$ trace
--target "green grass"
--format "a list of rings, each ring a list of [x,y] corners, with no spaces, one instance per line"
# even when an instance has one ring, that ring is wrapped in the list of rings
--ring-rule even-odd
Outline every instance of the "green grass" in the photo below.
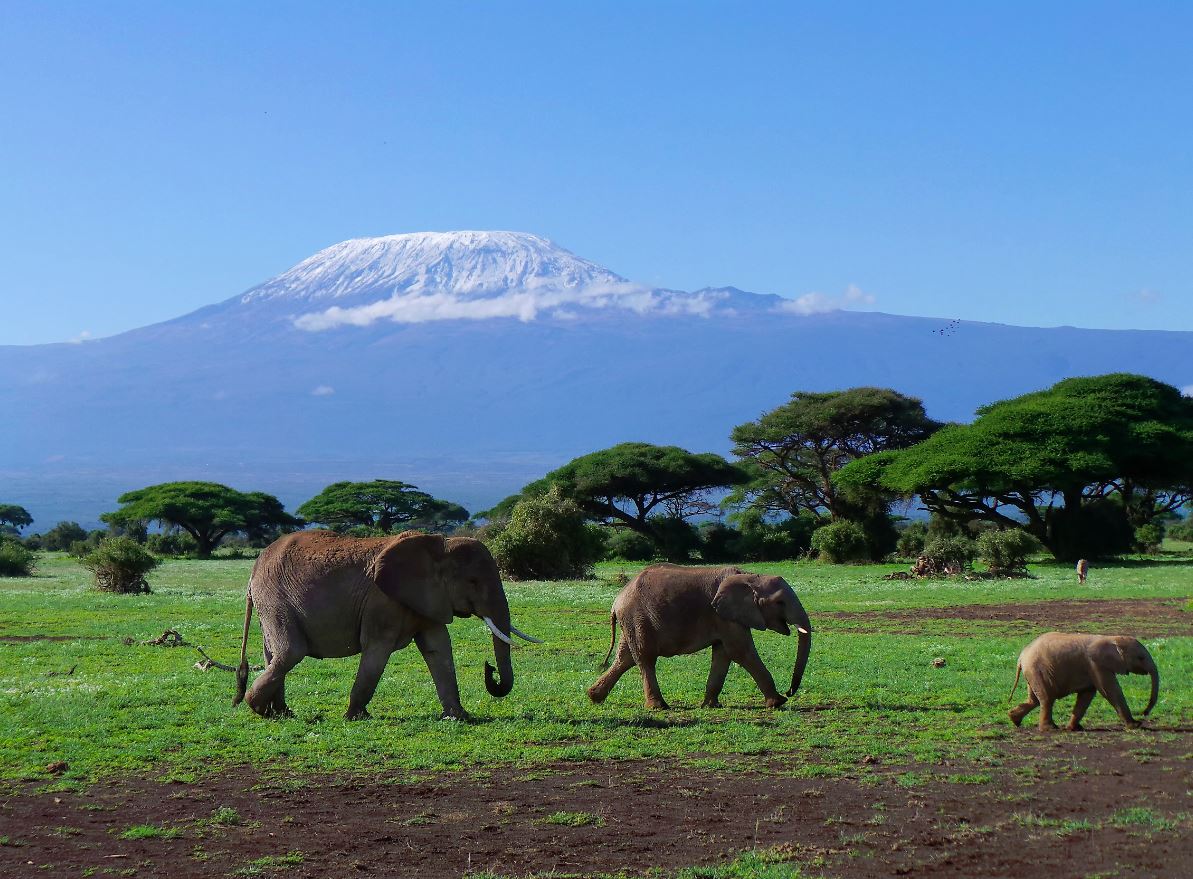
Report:
[[[302,852],[294,851],[283,855],[275,856],[265,856],[249,862],[233,872],[232,876],[258,876],[283,871],[292,866],[303,864],[305,859]]]
[[[604,821],[600,816],[584,812],[575,812],[559,811],[552,814],[543,819],[543,823],[557,825],[573,827],[594,826],[604,826]]]
[[[171,627],[224,663],[235,664],[243,615],[243,594],[252,560],[168,561],[151,575],[152,595],[118,596],[91,591],[87,574],[72,558],[43,554],[36,577],[0,580],[0,636],[52,636],[63,640],[1,641],[0,780],[35,779],[52,787],[84,784],[116,773],[147,771],[186,784],[231,764],[252,764],[296,779],[304,772],[361,773],[402,781],[415,772],[505,764],[528,768],[562,760],[674,757],[730,765],[735,755],[796,751],[800,773],[811,777],[866,773],[862,758],[876,757],[880,764],[939,764],[949,757],[981,758],[1012,731],[1005,714],[1016,654],[1038,632],[979,622],[923,621],[923,634],[906,634],[898,622],[868,620],[865,632],[817,613],[1073,598],[1188,598],[1193,564],[1169,558],[1095,567],[1089,585],[1078,587],[1068,565],[1037,565],[1037,580],[908,582],[879,579],[900,565],[854,566],[790,563],[747,566],[788,577],[808,609],[817,633],[803,689],[786,711],[768,712],[750,677],[734,666],[717,710],[699,709],[709,660],[707,652],[660,662],[660,684],[674,711],[645,712],[639,675],[631,669],[603,706],[591,705],[585,695],[609,644],[608,611],[617,587],[609,580],[627,565],[601,565],[596,581],[506,584],[517,626],[547,641],[515,652],[515,692],[497,701],[483,691],[482,663],[490,656],[490,638],[479,620],[459,620],[451,626],[463,701],[474,723],[441,722],[433,685],[414,647],[396,653],[371,704],[372,721],[346,724],[342,719],[357,660],[304,660],[287,679],[287,698],[297,717],[267,722],[242,707],[232,710],[233,674],[195,670],[196,650],[140,645]],[[1193,638],[1148,639],[1166,682],[1150,722],[1169,727],[1193,718],[1193,692],[1183,684],[1193,672]],[[779,682],[790,676],[795,640],[757,632],[759,650]],[[1120,678],[1133,706],[1147,701],[1146,678]],[[1099,698],[1086,716],[1089,724],[1115,725],[1112,709]],[[254,624],[250,657],[260,663],[260,634]],[[62,776],[49,775],[45,767],[63,759],[70,767]],[[931,668],[935,656],[947,659],[945,668]]]
[[[120,839],[128,840],[151,839],[173,839],[181,835],[181,830],[163,825],[141,824],[130,827],[118,835]]]

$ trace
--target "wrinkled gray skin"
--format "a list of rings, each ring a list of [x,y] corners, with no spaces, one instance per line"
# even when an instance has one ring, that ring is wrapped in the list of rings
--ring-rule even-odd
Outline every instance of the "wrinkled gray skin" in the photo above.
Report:
[[[1016,727],[1035,707],[1040,706],[1039,730],[1056,729],[1052,716],[1053,705],[1057,699],[1076,693],[1077,697],[1067,729],[1077,731],[1082,729],[1080,722],[1097,692],[1112,704],[1123,723],[1130,728],[1141,724],[1133,717],[1116,677],[1120,674],[1151,675],[1151,695],[1143,716],[1149,715],[1157,700],[1159,689],[1159,674],[1153,659],[1145,647],[1134,637],[1078,634],[1052,632],[1039,636],[1020,653],[1012,697],[1022,672],[1028,686],[1028,699],[1008,712]]]
[[[353,539],[325,531],[306,531],[285,536],[265,549],[254,566],[248,589],[236,704],[244,697],[253,711],[263,716],[290,715],[284,696],[285,675],[304,657],[326,658],[362,656],[345,717],[351,720],[369,717],[366,709],[392,652],[414,641],[430,670],[445,717],[467,718],[460,700],[447,624],[455,617],[488,616],[507,636],[511,627],[509,608],[495,561],[483,544],[475,540],[409,532],[393,537]],[[493,644],[499,678],[494,677],[492,666],[485,662],[486,688],[495,697],[507,696],[514,684],[509,645],[494,636]],[[267,667],[247,691],[247,641],[254,605],[259,613]]]
[[[703,707],[720,707],[719,698],[731,661],[740,664],[754,679],[771,709],[781,707],[786,701],[755,650],[751,629],[771,630],[787,636],[792,625],[805,631],[799,633],[797,656],[788,697],[794,695],[801,682],[811,645],[811,624],[795,593],[783,578],[746,573],[736,568],[696,568],[665,564],[648,567],[623,588],[613,603],[611,618],[613,664],[587,691],[593,702],[601,703],[627,669],[637,664],[642,674],[646,708],[668,709],[659,687],[656,674],[657,658],[693,653],[712,646],[712,661]],[[617,623],[622,626],[621,641],[617,642]]]

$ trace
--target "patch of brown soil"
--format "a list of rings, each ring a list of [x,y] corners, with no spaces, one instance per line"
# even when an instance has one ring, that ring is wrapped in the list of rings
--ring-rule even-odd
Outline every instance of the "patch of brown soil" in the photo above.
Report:
[[[907,624],[903,631],[908,634],[921,634],[914,624],[929,620],[949,620],[1016,623],[1033,630],[1082,631],[1133,635],[1139,637],[1193,636],[1193,613],[1182,610],[1184,602],[1179,599],[1074,599],[1018,603],[965,605],[884,611],[828,612],[816,614],[815,620],[838,620],[862,624],[850,627],[851,631],[878,631],[864,626],[867,621],[899,622]]]
[[[1188,801],[1191,735],[1128,734],[1109,730],[1045,736],[1023,729],[1008,743],[1006,765],[993,768],[942,764],[908,771],[868,762],[850,779],[800,778],[782,774],[801,767],[782,757],[739,758],[733,770],[699,770],[671,761],[563,765],[548,771],[499,770],[393,783],[308,778],[295,790],[266,781],[252,769],[230,769],[195,785],[169,785],[138,778],[104,784],[84,793],[18,793],[1,804],[0,875],[33,875],[46,864],[59,876],[88,869],[133,870],[136,876],[224,876],[263,856],[302,852],[302,863],[265,873],[289,878],[361,875],[447,877],[485,871],[518,876],[551,871],[582,875],[717,863],[752,848],[775,848],[814,873],[841,877],[920,876],[1001,877],[1025,873],[1076,878],[1103,870],[1158,877],[1186,876],[1193,849]],[[119,839],[120,832],[138,823],[177,828],[177,838]],[[205,824],[216,808],[234,808],[245,823],[235,826]],[[568,827],[549,821],[559,812],[590,816],[595,823]],[[1123,820],[1122,809],[1146,807],[1146,819]]]

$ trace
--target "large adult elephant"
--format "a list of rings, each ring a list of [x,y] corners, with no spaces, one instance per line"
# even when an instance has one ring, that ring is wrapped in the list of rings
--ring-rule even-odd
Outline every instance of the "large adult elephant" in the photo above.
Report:
[[[325,658],[362,656],[345,717],[351,720],[369,717],[366,709],[392,652],[414,641],[422,654],[436,686],[444,717],[466,718],[459,695],[448,625],[456,617],[480,617],[492,631],[496,668],[485,662],[485,687],[494,697],[503,697],[512,690],[511,634],[535,641],[513,627],[497,565],[486,547],[475,539],[407,532],[394,537],[352,538],[325,531],[306,531],[284,536],[265,549],[254,566],[247,591],[241,656],[234,707],[244,698],[255,713],[265,716],[289,715],[284,693],[285,676],[303,657]],[[247,643],[254,606],[258,612],[263,635],[266,669],[248,688]]]
[[[642,673],[646,707],[656,709],[668,708],[658,684],[655,668],[657,658],[693,653],[712,646],[712,660],[703,707],[719,707],[719,696],[731,662],[738,663],[752,676],[764,696],[766,707],[778,708],[799,689],[811,647],[811,622],[796,595],[783,578],[749,573],[733,567],[704,568],[662,564],[646,568],[619,592],[611,611],[612,642],[606,664],[616,648],[614,663],[587,691],[593,702],[602,702],[621,676],[636,664]],[[785,696],[780,694],[754,646],[751,630],[771,630],[787,636],[792,626],[798,630],[797,652],[790,686]],[[617,643],[617,623],[622,625],[621,642]]]

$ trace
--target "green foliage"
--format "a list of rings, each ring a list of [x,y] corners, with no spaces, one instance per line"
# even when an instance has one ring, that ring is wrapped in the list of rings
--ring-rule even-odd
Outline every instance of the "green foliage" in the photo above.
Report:
[[[1083,557],[1080,508],[1116,496],[1130,521],[1137,526],[1183,504],[1193,483],[1193,402],[1173,387],[1140,375],[1112,374],[1098,377],[1066,379],[1049,389],[982,407],[973,424],[948,426],[908,449],[882,452],[846,465],[835,478],[839,485],[861,490],[875,486],[907,496],[918,494],[931,511],[962,520],[981,519],[1003,527],[1024,528],[1041,540],[1059,559]],[[1056,496],[1063,499],[1064,515],[1047,512]]]
[[[1134,542],[1134,531],[1121,504],[1112,499],[1102,499],[1071,507],[1066,506],[1048,511],[1046,518],[1047,530],[1050,539],[1049,548],[1057,558],[1065,560],[1106,558],[1131,552]]]
[[[470,514],[460,505],[438,499],[414,486],[400,481],[379,479],[368,482],[338,482],[328,486],[297,509],[298,514],[310,522],[324,525],[336,531],[357,533],[386,534],[408,529],[447,533],[467,521]]]
[[[1134,550],[1145,553],[1158,551],[1164,540],[1166,531],[1165,526],[1160,522],[1154,521],[1134,529]]]
[[[870,554],[865,532],[861,526],[854,522],[843,520],[825,525],[814,531],[811,537],[811,546],[822,560],[838,564],[867,560]]]
[[[128,840],[155,839],[173,839],[181,836],[181,831],[177,828],[164,825],[142,824],[129,827],[119,835],[119,839]]]
[[[773,521],[769,520],[764,511],[757,507],[748,507],[735,513],[729,518],[739,526],[740,534],[736,542],[730,547],[731,561],[775,561],[799,558],[810,549],[812,535],[818,525],[814,515],[807,512]]]
[[[918,521],[913,521],[908,523],[900,530],[896,545],[896,551],[899,557],[907,559],[914,559],[923,553],[930,528],[926,522]]]
[[[17,531],[31,524],[33,520],[27,510],[19,505],[7,503],[0,503],[0,526],[7,526]]]
[[[154,555],[161,557],[179,557],[196,554],[198,550],[198,543],[191,535],[181,531],[150,534],[146,537],[145,548]]]
[[[585,514],[575,502],[565,497],[556,485],[542,496],[525,498],[513,507],[508,523],[489,539],[488,545],[503,574],[512,579],[532,579],[553,580],[583,578],[591,575],[592,567],[603,555],[602,536],[598,527],[587,524]]]
[[[959,534],[932,534],[926,540],[922,555],[933,561],[939,569],[950,573],[954,573],[968,568],[977,554],[978,548],[974,540],[967,536]]]
[[[698,562],[700,557],[701,541],[700,533],[695,526],[678,516],[656,516],[648,520],[659,552],[664,559],[677,563],[687,563]]]
[[[804,510],[819,517],[854,518],[859,502],[867,503],[856,495],[873,491],[869,488],[848,490],[834,483],[830,476],[848,462],[877,452],[908,447],[932,434],[940,425],[926,416],[921,401],[884,388],[861,387],[825,393],[794,392],[789,401],[753,421],[735,427],[731,434],[735,454],[749,464],[752,480],[735,497],[769,511],[796,514]]]
[[[1022,530],[1016,529],[986,531],[978,536],[976,543],[976,556],[986,563],[992,573],[1021,573],[1026,571],[1027,560],[1030,556],[1043,550],[1042,544],[1033,536]]]
[[[48,531],[41,535],[41,548],[50,551],[67,551],[73,543],[86,540],[89,533],[77,523],[72,521],[61,521]]]
[[[36,561],[35,553],[16,539],[0,534],[0,577],[27,577],[33,573]]]
[[[260,492],[242,492],[217,483],[203,482],[170,482],[125,493],[118,498],[121,508],[100,518],[111,525],[119,526],[138,521],[154,521],[179,528],[191,535],[197,543],[197,556],[207,558],[223,537],[230,534],[241,533],[251,537],[299,527],[303,522],[284,511],[282,504],[276,497]]]
[[[96,549],[81,560],[81,564],[92,573],[97,588],[103,591],[121,593],[144,593],[151,592],[144,576],[160,564],[157,559],[133,539],[126,537],[115,537],[105,541]]]
[[[1172,539],[1187,542],[1193,542],[1193,518],[1186,517],[1166,527],[1166,535]]]
[[[622,527],[611,527],[603,526],[605,535],[605,558],[644,562],[654,559],[658,549],[654,541],[635,531]]]

